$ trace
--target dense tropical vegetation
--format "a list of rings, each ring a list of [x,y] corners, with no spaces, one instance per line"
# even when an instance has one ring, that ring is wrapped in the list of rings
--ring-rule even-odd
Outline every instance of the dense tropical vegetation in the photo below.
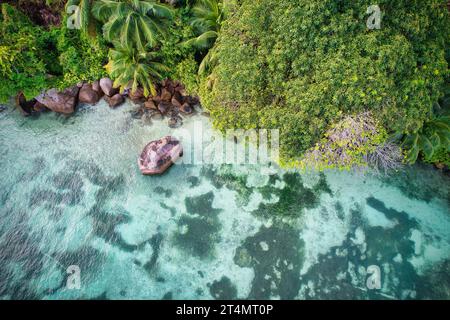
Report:
[[[167,77],[182,81],[190,92],[200,96],[203,106],[209,110],[217,128],[281,128],[281,161],[283,165],[346,168],[376,166],[393,169],[397,162],[412,163],[418,160],[450,165],[449,104],[450,19],[445,0],[378,0],[382,15],[381,28],[372,30],[367,27],[367,9],[372,3],[367,0],[340,1],[330,0],[188,0],[168,1],[146,0],[35,0],[31,1],[10,1],[1,5],[0,26],[0,101],[6,101],[21,91],[30,99],[49,87],[63,88],[81,81],[93,81],[109,74],[116,86],[133,91],[142,86],[146,96],[155,94],[155,83]]]
[[[384,13],[381,30],[369,30],[366,25],[368,17],[366,11],[372,2],[363,0],[353,1],[312,0],[306,1],[277,0],[256,1],[244,1],[225,22],[215,50],[220,61],[213,71],[214,82],[212,88],[210,79],[205,79],[202,85],[202,102],[211,111],[216,125],[220,128],[234,126],[247,128],[258,127],[281,128],[283,161],[289,163],[311,149],[340,118],[369,110],[388,134],[400,133],[415,133],[433,116],[432,107],[443,95],[449,79],[448,69],[449,47],[449,20],[444,1],[378,1]],[[331,167],[342,163],[330,163]]]
[[[114,84],[115,87],[120,87],[123,92],[125,88],[130,87],[133,93],[137,90],[139,86],[143,87],[145,96],[151,95],[156,95],[156,90],[154,84],[154,79],[161,79],[162,77],[160,72],[166,70],[166,67],[162,64],[152,60],[155,56],[155,52],[148,52],[140,51],[135,47],[127,45],[116,44],[115,49],[110,49],[110,56],[111,58],[106,68],[111,77],[115,79]]]

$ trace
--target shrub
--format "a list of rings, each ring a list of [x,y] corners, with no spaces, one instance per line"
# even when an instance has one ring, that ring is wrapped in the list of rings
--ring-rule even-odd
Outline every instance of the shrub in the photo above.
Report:
[[[59,62],[63,69],[63,80],[57,85],[61,88],[73,85],[80,81],[95,81],[107,75],[106,71],[104,67],[108,60],[108,47],[102,37],[98,36],[91,36],[86,33],[76,29],[71,29],[67,28],[67,17],[65,17],[63,24],[58,31],[57,51],[60,53],[59,58]]]
[[[90,37],[86,34],[75,29],[67,29],[66,19],[61,27],[47,30],[32,23],[28,18],[13,7],[2,3],[2,13],[0,17],[0,83],[0,101],[7,101],[22,90],[28,100],[41,93],[42,90],[55,86],[61,89],[81,81],[94,81],[106,75],[104,66],[107,62],[107,55],[108,49],[103,39],[99,37]]]
[[[197,80],[198,63],[192,48],[184,45],[185,40],[192,38],[194,34],[192,26],[189,23],[189,11],[187,7],[182,7],[175,10],[174,13],[173,23],[168,28],[167,34],[168,36],[160,40],[160,43],[155,52],[160,60],[167,66],[167,71],[162,73],[162,77],[180,80],[185,86],[187,91],[191,94],[197,94],[198,90],[198,78]]]
[[[171,77],[174,79],[180,80],[184,85],[188,94],[193,95],[198,95],[198,78],[197,76],[198,64],[192,55],[186,58],[176,65],[175,73]]]
[[[281,157],[286,161],[296,159],[318,142],[329,127],[347,115],[370,111],[387,132],[413,132],[422,126],[429,116],[429,110],[442,94],[442,88],[448,74],[445,49],[449,47],[450,26],[448,13],[442,0],[400,1],[378,0],[383,14],[381,30],[368,30],[366,9],[373,3],[367,0],[342,1],[328,0],[264,0],[256,1],[243,0],[241,5],[224,23],[215,48],[220,61],[209,77],[203,79],[200,90],[203,104],[210,110],[214,123],[219,129],[236,128],[281,128]]]
[[[8,4],[1,4],[0,27],[0,101],[6,102],[19,91],[23,91],[27,98],[31,98],[38,94],[41,90],[47,86],[47,80],[45,48],[42,46],[44,42],[41,36],[45,31],[39,27],[33,26],[27,17]]]
[[[321,140],[312,150],[307,151],[301,161],[291,164],[297,167],[310,168],[322,170],[330,168],[353,169],[364,170],[369,167],[379,171],[386,171],[400,168],[403,159],[401,149],[392,142],[387,140],[387,134],[383,127],[376,121],[371,113],[366,112],[355,116],[348,116],[337,123],[332,125]]]
[[[435,151],[430,159],[424,159],[425,164],[426,163],[435,164],[443,164],[447,166],[448,167],[450,167],[450,153],[448,149],[449,148],[441,147]]]
[[[181,8],[174,11],[173,23],[167,28],[166,37],[160,39],[159,45],[155,49],[158,56],[168,67],[169,71],[163,76],[169,77],[173,77],[176,72],[177,65],[192,55],[192,50],[181,45],[184,40],[192,36],[193,33],[192,28],[188,23],[188,12],[186,8]]]

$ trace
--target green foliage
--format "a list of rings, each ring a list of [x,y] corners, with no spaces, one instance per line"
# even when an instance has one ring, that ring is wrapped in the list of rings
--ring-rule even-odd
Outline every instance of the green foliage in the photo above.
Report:
[[[7,4],[1,4],[0,29],[0,101],[7,101],[19,91],[23,91],[27,98],[31,98],[38,94],[48,84],[46,73],[46,63],[49,57],[45,55],[45,49],[43,46],[46,40],[45,30],[32,25],[28,18],[12,7]]]
[[[208,49],[213,46],[217,38],[223,18],[223,13],[220,0],[199,0],[193,8],[192,11],[193,16],[191,23],[195,30],[197,37],[190,40],[185,44],[192,45],[200,49]]]
[[[69,16],[65,15],[60,27],[54,27],[49,30],[36,26],[24,15],[8,4],[1,5],[4,12],[1,17],[0,54],[0,75],[2,82],[0,89],[0,99],[6,101],[18,92],[23,91],[28,99],[51,87],[65,88],[81,81],[93,81],[108,75],[104,67],[108,62],[108,42],[118,43],[116,53],[112,53],[111,57],[118,57],[117,51],[124,53],[125,46],[144,54],[133,53],[128,60],[121,56],[120,61],[110,61],[109,66],[115,66],[113,74],[123,86],[127,81],[131,84],[137,79],[142,79],[147,94],[151,91],[153,82],[162,78],[181,79],[187,83],[188,90],[195,92],[197,85],[196,73],[198,66],[191,49],[179,44],[195,35],[189,22],[189,8],[183,7],[175,10],[157,1],[150,0],[140,1],[117,1],[71,0],[66,3],[66,8],[71,5],[79,5],[82,30],[67,28]],[[144,77],[141,69],[151,66],[155,61],[164,61],[168,68],[157,65],[157,70]],[[101,32],[91,32],[101,27],[95,17],[105,22],[104,31],[106,39],[101,36]],[[131,76],[129,72],[139,70],[137,76]],[[133,65],[136,61],[143,63],[145,67]],[[44,1],[36,1],[42,6]],[[124,74],[119,74],[117,70],[122,70]],[[170,18],[174,23],[168,24]],[[124,68],[127,61],[128,67]]]
[[[432,162],[440,160],[448,161],[450,149],[450,116],[439,116],[441,117],[434,118],[426,122],[422,128],[417,132],[409,135],[405,138],[403,145],[406,150],[407,148],[407,154],[406,159],[408,163],[415,163],[421,153],[425,161]],[[448,154],[445,156],[445,151]]]
[[[40,52],[48,74],[55,76],[60,76],[63,72],[63,68],[58,62],[60,52],[58,50],[58,40],[60,33],[60,29],[56,28],[51,29],[40,33],[38,37],[35,38],[37,47],[40,48]]]
[[[139,52],[151,52],[152,59],[163,62],[166,67],[158,69],[157,73],[150,77],[152,82],[165,78],[169,78],[181,80],[185,84],[188,91],[192,93],[197,92],[197,81],[196,74],[198,69],[198,65],[193,54],[191,49],[185,46],[179,45],[185,40],[193,36],[193,30],[189,23],[188,9],[183,7],[182,8],[171,10],[172,16],[172,23],[164,26],[166,36],[161,36],[161,34],[155,34],[157,40],[153,44],[157,46],[150,48],[150,44],[146,44],[144,49],[139,49],[139,46],[130,41],[128,46],[137,48]],[[150,93],[153,86],[147,86]],[[114,63],[113,58],[109,63]],[[122,42],[120,46],[125,46]]]
[[[439,163],[448,164],[450,159],[450,85],[448,82],[444,97],[435,104],[430,112],[431,116],[424,124],[424,125],[414,132],[403,136],[403,148],[405,149],[406,157],[406,162],[413,163],[419,158],[428,163]]]
[[[114,87],[120,87],[122,92],[127,88],[131,88],[132,93],[136,92],[139,84],[143,87],[145,96],[151,95],[156,95],[156,90],[153,83],[154,83],[155,79],[162,79],[160,72],[166,70],[165,66],[155,60],[156,56],[155,53],[149,52],[142,52],[135,48],[122,46],[120,43],[115,44],[115,49],[110,49],[110,60],[106,68],[111,77],[114,79]]]
[[[103,66],[107,63],[107,48],[103,39],[96,37],[90,37],[85,33],[75,29],[67,29],[66,17],[61,27],[48,30],[34,25],[25,16],[9,5],[2,4],[0,47],[0,101],[7,101],[22,90],[28,100],[41,93],[42,90],[55,86],[61,89],[81,81],[95,81],[107,74]]]
[[[190,39],[184,43],[185,46],[194,48],[202,53],[206,52],[200,65],[198,70],[200,75],[204,74],[209,71],[217,60],[217,57],[211,49],[214,45],[219,34],[220,29],[228,11],[234,3],[234,1],[228,0],[198,0],[192,9],[192,18],[190,22],[194,29],[196,36]]]
[[[130,86],[134,92],[139,84],[143,87],[146,95],[155,94],[154,82],[164,77],[169,77],[174,73],[169,70],[174,70],[177,64],[185,54],[177,44],[183,37],[184,30],[181,18],[176,11],[166,5],[154,0],[114,1],[99,0],[94,2],[92,13],[97,19],[103,23],[103,35],[106,40],[114,44],[115,49],[111,51],[108,67],[109,73],[117,85],[123,89]],[[175,24],[168,24],[168,20],[173,21],[175,16]],[[159,63],[158,59],[164,61],[166,67]],[[148,71],[147,75],[143,74]]]
[[[176,10],[175,9],[173,23],[169,26],[167,31],[168,37],[161,39],[159,46],[155,50],[159,59],[167,66],[167,72],[163,72],[163,77],[179,80],[185,85],[187,91],[191,94],[197,94],[198,81],[197,77],[198,65],[193,51],[190,47],[183,45],[186,39],[192,38],[194,34],[193,29],[189,22],[190,20],[189,10],[186,8],[181,8]]]
[[[116,41],[120,41],[122,45],[129,46],[134,46],[142,52],[147,48],[155,46],[159,40],[159,37],[165,35],[165,30],[167,20],[172,19],[173,11],[169,7],[154,0],[113,1],[107,0],[99,0],[94,3],[92,12],[97,19],[104,23],[103,28],[103,34],[106,40],[111,42]]]
[[[337,168],[349,170],[356,167],[360,168],[364,168],[370,165],[367,161],[367,155],[374,153],[378,147],[386,141],[388,136],[384,128],[368,113],[364,113],[357,116],[348,117],[332,125],[326,132],[321,140],[317,143],[315,147],[307,151],[301,160],[282,164],[288,167],[312,168],[320,170]]]
[[[57,85],[61,88],[73,85],[81,81],[94,81],[99,79],[106,75],[104,67],[108,59],[108,48],[104,40],[99,36],[89,36],[88,34],[75,29],[71,29],[67,28],[67,16],[59,30],[57,49],[60,52],[59,61],[63,69],[63,80]]]
[[[180,45],[185,39],[192,37],[193,33],[192,27],[188,24],[188,10],[184,8],[174,10],[174,16],[172,22],[174,22],[167,27],[167,37],[161,38],[158,46],[154,49],[158,56],[168,68],[170,71],[162,76],[171,78],[175,76],[177,65],[192,55],[192,50],[184,46]]]
[[[176,65],[175,73],[170,77],[178,80],[183,83],[188,94],[193,95],[198,95],[198,78],[197,76],[198,64],[192,55],[191,55]]]
[[[443,164],[447,166],[448,167],[450,167],[450,153],[448,149],[449,148],[441,147],[435,150],[431,158],[427,160],[428,159],[424,159],[424,162],[432,164]]]
[[[287,161],[297,158],[319,141],[332,123],[336,123],[346,115],[371,111],[387,132],[413,132],[428,120],[430,107],[442,96],[442,87],[448,76],[446,50],[449,46],[450,22],[444,0],[396,1],[381,0],[377,2],[383,13],[381,30],[368,30],[366,9],[373,3],[367,0],[342,1],[328,0],[264,0],[256,1],[244,0],[239,8],[232,12],[223,25],[215,49],[219,62],[213,70],[212,76],[203,78],[200,90],[203,105],[209,109],[215,125],[220,129],[235,128],[279,128],[281,132],[281,158]]]

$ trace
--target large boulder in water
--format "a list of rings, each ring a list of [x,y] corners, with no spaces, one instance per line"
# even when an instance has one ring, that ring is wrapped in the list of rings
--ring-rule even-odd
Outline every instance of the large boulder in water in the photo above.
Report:
[[[42,94],[36,97],[36,100],[51,110],[58,113],[68,114],[72,114],[75,110],[78,100],[78,93],[80,89],[76,86],[72,86],[60,92],[53,88]]]
[[[144,149],[141,154],[138,160],[138,164],[142,174],[147,175],[155,175],[164,173],[165,171],[183,155],[183,149],[180,142],[172,136],[167,136],[162,139],[150,142]]]

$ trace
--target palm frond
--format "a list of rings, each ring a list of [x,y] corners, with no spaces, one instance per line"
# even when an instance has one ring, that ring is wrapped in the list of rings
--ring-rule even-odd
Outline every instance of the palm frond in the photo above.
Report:
[[[166,71],[167,67],[157,61],[152,60],[155,55],[141,52],[136,48],[132,46],[128,46],[115,42],[116,47],[110,50],[110,60],[106,68],[112,79],[114,79],[114,87],[120,87],[121,91],[123,92],[125,88],[130,88],[132,92],[136,91],[139,85],[144,89],[144,95],[154,94],[155,90],[153,82],[162,78],[160,71]]]
[[[102,0],[100,1],[95,1],[92,9],[92,13],[94,17],[100,21],[105,22],[109,20],[114,14],[116,10],[118,3],[117,1],[109,0]]]
[[[105,37],[109,42],[114,38],[118,38],[123,45],[128,46],[133,45],[141,51],[150,46],[154,46],[157,42],[159,35],[164,37],[165,33],[164,22],[173,17],[173,10],[169,7],[154,0],[129,0],[127,1],[97,0],[92,11],[94,16],[105,23],[104,30]]]
[[[185,42],[184,43],[185,46],[192,46],[198,49],[207,49],[212,47],[218,36],[218,33],[215,31],[208,31],[195,38],[190,39]]]

